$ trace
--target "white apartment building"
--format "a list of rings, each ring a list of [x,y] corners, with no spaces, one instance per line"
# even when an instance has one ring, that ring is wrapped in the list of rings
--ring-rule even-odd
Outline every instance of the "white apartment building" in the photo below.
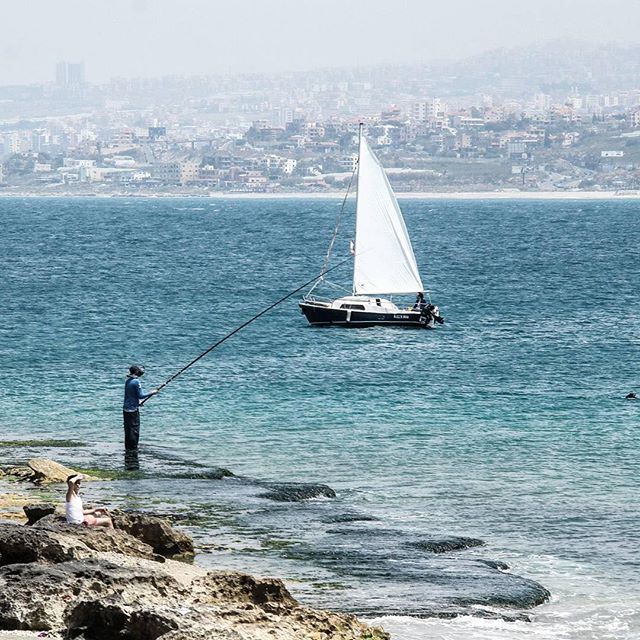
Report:
[[[344,155],[339,159],[338,163],[344,170],[352,172],[356,170],[358,159],[358,154],[347,154],[349,155]]]
[[[325,130],[324,126],[318,123],[314,122],[308,122],[303,126],[303,130],[308,139],[317,139],[325,137]]]
[[[182,162],[173,162],[161,163],[154,166],[153,173],[154,176],[164,182],[175,184],[184,184],[198,180],[200,176],[200,163],[197,161],[184,161]]]
[[[286,175],[291,175],[294,171],[297,165],[297,161],[294,159],[278,156],[279,155],[270,154],[265,156],[261,159],[260,164],[265,170],[277,170]]]
[[[291,175],[295,171],[297,164],[297,160],[289,158],[284,158],[280,166],[281,169],[284,175]]]
[[[435,98],[429,101],[423,102],[413,103],[410,109],[410,120],[414,122],[432,122],[443,119],[446,115],[446,106],[439,98]]]
[[[551,96],[547,94],[543,93],[538,93],[534,95],[533,104],[533,109],[539,111],[546,111],[550,110],[551,106]]]
[[[23,150],[23,143],[20,137],[17,133],[9,133],[4,136],[4,153],[7,155],[19,153]]]

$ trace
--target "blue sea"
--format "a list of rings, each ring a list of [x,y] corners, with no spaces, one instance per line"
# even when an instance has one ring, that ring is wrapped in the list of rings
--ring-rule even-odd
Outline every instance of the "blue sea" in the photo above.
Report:
[[[282,577],[301,602],[357,613],[390,631],[394,640],[556,639],[615,640],[640,638],[640,521],[639,514],[640,402],[625,401],[628,391],[640,391],[640,218],[638,201],[504,201],[410,200],[401,202],[423,279],[447,321],[435,330],[309,328],[293,297],[216,349],[144,406],[139,470],[116,480],[86,486],[86,498],[173,515],[189,529],[200,547],[198,563]],[[339,199],[1,198],[0,203],[0,439],[72,438],[86,444],[76,449],[2,449],[5,462],[43,454],[72,465],[123,469],[121,401],[125,370],[134,362],[146,366],[145,386],[156,386],[226,333],[318,272],[341,204]],[[428,543],[456,537],[479,539],[485,545],[435,554]],[[294,501],[272,499],[286,483],[306,483],[313,499]],[[346,256],[353,227],[353,203],[349,203],[335,258]],[[544,586],[552,595],[547,603],[528,609],[529,599]],[[331,274],[332,282],[349,288],[351,271],[346,267]],[[229,469],[236,477],[218,478],[216,468]]]

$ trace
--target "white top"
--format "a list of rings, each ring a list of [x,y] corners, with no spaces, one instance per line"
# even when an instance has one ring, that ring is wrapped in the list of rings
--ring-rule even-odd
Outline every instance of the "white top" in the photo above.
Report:
[[[398,204],[383,167],[370,148],[365,138],[361,134],[359,152],[356,221],[356,233],[353,287],[354,294],[406,294],[419,292],[424,290],[407,230]]]
[[[81,524],[84,522],[83,505],[82,500],[79,495],[73,494],[70,501],[66,501],[66,519],[69,524]]]

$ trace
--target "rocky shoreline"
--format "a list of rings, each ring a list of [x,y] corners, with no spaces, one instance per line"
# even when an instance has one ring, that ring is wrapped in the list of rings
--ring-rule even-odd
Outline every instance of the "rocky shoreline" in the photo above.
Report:
[[[209,571],[188,562],[193,559],[194,547],[190,537],[172,527],[167,520],[147,513],[112,511],[115,530],[68,525],[52,503],[26,504],[30,497],[24,489],[0,504],[0,640],[4,631],[30,631],[37,637],[101,640],[120,638],[131,640],[195,640],[212,638],[229,640],[296,639],[379,640],[390,638],[384,631],[368,626],[352,615],[326,612],[301,605],[293,598],[281,580],[231,571]],[[41,484],[60,482],[61,475],[70,470],[50,461],[32,460],[27,468],[7,468],[4,475]],[[24,502],[22,522],[16,522],[20,494]]]
[[[532,622],[530,610],[548,601],[551,593],[540,583],[512,572],[504,561],[485,557],[491,544],[461,532],[456,535],[420,528],[411,530],[389,525],[372,513],[356,509],[326,484],[281,482],[237,476],[227,469],[168,463],[153,466],[145,459],[145,472],[87,468],[92,456],[73,455],[87,467],[81,470],[88,478],[87,495],[119,509],[110,509],[116,528],[114,532],[67,526],[62,517],[64,481],[74,470],[44,458],[31,458],[24,466],[25,452],[41,456],[47,449],[30,444],[13,458],[14,466],[0,468],[0,590],[4,590],[3,578],[22,566],[12,587],[18,601],[39,602],[42,594],[19,591],[19,582],[39,577],[36,584],[80,585],[73,597],[74,608],[58,587],[49,593],[60,611],[50,614],[59,627],[38,631],[55,637],[108,638],[158,638],[185,625],[191,637],[198,638],[200,632],[222,638],[388,638],[387,633],[358,622],[359,618],[380,620],[387,616],[409,616],[415,618],[452,618],[460,616],[500,619],[506,622]],[[239,602],[230,597],[228,579],[222,592],[225,596],[224,632],[236,635],[212,635],[222,633],[215,609],[219,604],[200,594],[205,576],[234,576],[236,583],[270,584],[279,595],[267,602],[257,602],[242,589]],[[122,621],[120,630],[101,636],[98,629],[75,630],[71,611],[87,599],[81,594],[103,581],[109,586],[89,595],[98,602],[107,602],[114,617]],[[0,640],[4,629],[32,629],[38,618],[28,605],[17,618],[0,599]],[[157,617],[171,627],[169,631],[159,622],[163,634],[128,630],[135,620]],[[112,616],[97,609],[91,615],[110,628]],[[246,573],[247,567],[253,575],[275,575],[287,581],[257,579]],[[254,612],[249,618],[231,611],[249,606]],[[194,612],[183,621],[178,614],[182,607]],[[167,575],[183,587],[166,587]],[[141,570],[143,574],[129,573],[121,580],[122,570]],[[48,449],[69,444],[46,441]],[[139,583],[145,585],[132,592],[128,585]],[[20,540],[27,540],[30,551],[26,553]],[[174,495],[176,480],[182,493]],[[195,550],[200,567],[193,564]]]

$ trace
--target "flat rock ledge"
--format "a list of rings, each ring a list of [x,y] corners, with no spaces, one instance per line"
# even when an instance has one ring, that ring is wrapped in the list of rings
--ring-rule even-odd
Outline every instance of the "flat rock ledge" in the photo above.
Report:
[[[63,637],[87,640],[210,640],[389,640],[385,631],[365,625],[353,616],[316,610],[300,605],[290,594],[282,581],[229,571],[211,571],[170,559],[194,552],[191,540],[160,518],[138,513],[114,512],[115,530],[69,525],[61,522],[46,506],[31,505],[31,515],[44,514],[31,526],[0,522],[0,630],[43,631]]]
[[[10,477],[20,481],[28,481],[38,485],[65,483],[67,478],[79,472],[52,460],[44,458],[33,458],[28,461],[26,466],[13,466],[5,467],[0,470],[0,475]],[[89,481],[94,481],[99,479],[83,473],[84,480]]]

